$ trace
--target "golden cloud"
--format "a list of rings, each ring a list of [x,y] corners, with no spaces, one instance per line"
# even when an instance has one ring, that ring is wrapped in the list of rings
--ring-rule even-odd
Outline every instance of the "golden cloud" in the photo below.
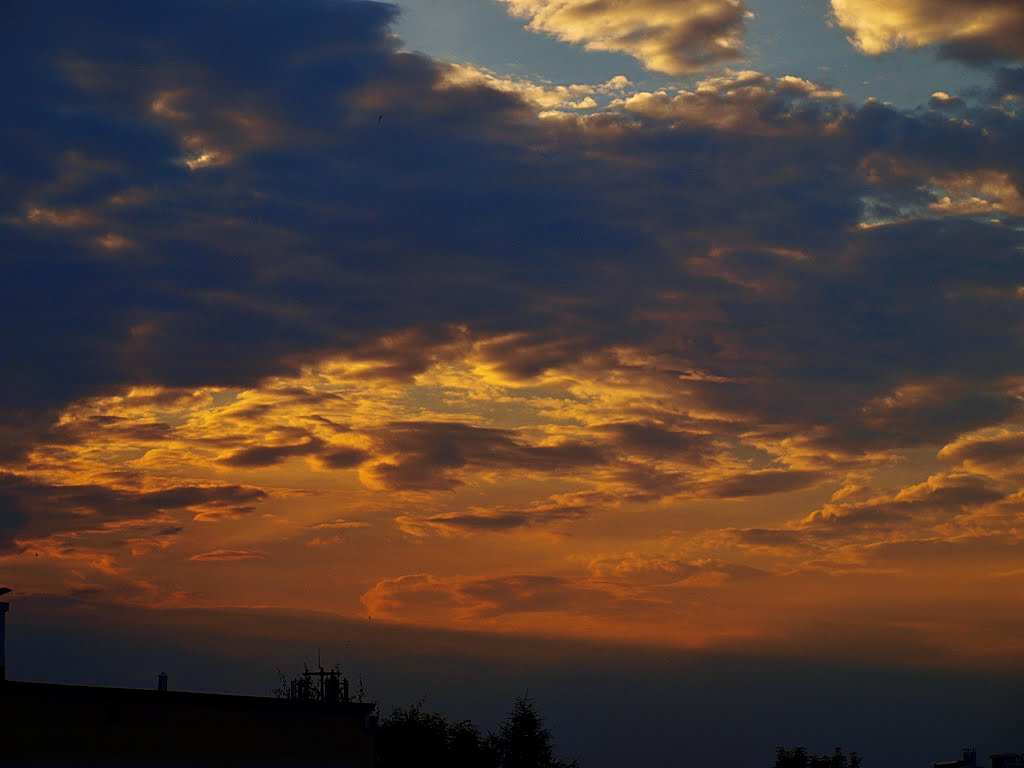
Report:
[[[913,49],[935,44],[956,45],[964,55],[1015,57],[1024,56],[1024,6],[1016,0],[904,0],[896,3],[885,0],[832,0],[832,12],[839,25],[850,34],[850,42],[867,55],[879,55],[902,47]]]
[[[637,59],[648,69],[675,75],[692,73],[721,62],[735,59],[742,55],[746,18],[750,14],[740,0],[636,0],[626,3],[613,0],[503,0],[513,15],[530,20],[526,28],[536,32],[552,35],[562,41],[582,45],[589,50],[624,53]]]
[[[601,84],[574,84],[564,85],[545,82],[536,82],[522,78],[502,77],[488,70],[462,64],[446,64],[441,71],[440,88],[483,87],[516,95],[534,104],[541,110],[590,110],[598,108],[599,104],[595,97],[605,97],[622,93],[631,83],[624,75],[618,75]]]
[[[973,172],[950,174],[930,179],[931,185],[938,190],[937,200],[929,206],[932,210],[944,215],[978,216],[995,217],[1007,214],[1016,217],[1024,217],[1024,197],[1008,173],[991,169],[982,169]]]
[[[827,121],[809,121],[801,119],[812,102],[821,102],[828,106],[845,97],[842,91],[793,76],[774,78],[754,70],[744,70],[701,81],[692,90],[678,89],[674,91],[639,92],[612,102],[612,106],[620,107],[629,113],[650,119],[688,126],[708,127],[724,131],[766,134],[778,134],[796,129],[827,130],[831,123]]]

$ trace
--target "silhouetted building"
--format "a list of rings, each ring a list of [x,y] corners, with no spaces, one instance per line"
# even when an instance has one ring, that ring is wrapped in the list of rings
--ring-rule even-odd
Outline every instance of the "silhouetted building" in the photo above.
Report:
[[[6,662],[5,651],[6,647],[5,628],[5,622],[6,614],[9,609],[9,603],[5,602],[0,602],[0,682],[6,679]],[[5,594],[11,592],[10,588],[0,588],[0,594]]]
[[[977,764],[977,754],[975,748],[963,748],[961,752],[961,757],[957,760],[932,762],[933,768],[976,768]]]
[[[167,691],[167,675],[161,672],[154,690],[48,684],[0,679],[0,766],[91,766],[185,766],[313,768],[374,768],[374,733],[375,705],[340,698],[300,701],[278,698]]]
[[[977,754],[975,748],[963,748],[960,760],[933,762],[933,768],[977,768]],[[1007,752],[1007,753],[990,754],[991,768],[1024,768],[1024,754]]]
[[[0,742],[0,764],[8,757],[33,757],[32,766],[150,765],[171,766],[336,766],[340,768],[370,768],[374,765],[373,704],[350,702],[297,702],[274,698],[170,691],[45,684],[10,680],[0,683],[0,720],[3,724],[3,738]]]

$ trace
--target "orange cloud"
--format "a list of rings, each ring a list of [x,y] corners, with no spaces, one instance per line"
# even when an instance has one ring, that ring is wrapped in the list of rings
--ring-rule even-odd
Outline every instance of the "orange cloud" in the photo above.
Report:
[[[249,560],[260,560],[266,558],[266,554],[258,551],[242,549],[218,549],[195,554],[187,558],[191,561],[204,562],[233,562]]]

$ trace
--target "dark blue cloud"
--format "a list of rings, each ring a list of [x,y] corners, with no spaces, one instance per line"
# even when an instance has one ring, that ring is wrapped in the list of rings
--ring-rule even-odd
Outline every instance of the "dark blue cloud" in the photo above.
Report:
[[[525,377],[616,345],[636,346],[676,362],[665,381],[694,370],[714,375],[686,388],[759,424],[827,425],[831,441],[851,447],[926,443],[1004,417],[1014,406],[1001,381],[1019,372],[1020,303],[1009,294],[1022,282],[1017,229],[969,219],[941,220],[928,210],[931,178],[983,168],[1001,169],[1020,182],[1024,170],[1022,121],[1011,112],[983,106],[969,109],[969,123],[938,111],[906,113],[885,105],[806,107],[768,115],[768,134],[647,120],[639,127],[611,114],[585,122],[542,121],[519,97],[483,86],[443,87],[444,68],[422,56],[399,52],[389,30],[395,7],[361,2],[18,3],[0,32],[0,72],[15,108],[2,127],[0,324],[6,335],[0,405],[11,454],[40,438],[51,414],[71,400],[128,384],[245,385],[335,351],[368,356],[383,374],[405,379],[430,363],[432,350],[463,325],[479,337],[517,332],[516,341],[487,348],[493,362],[510,375]],[[864,407],[904,383],[938,381],[927,407],[871,415]],[[860,230],[865,204],[912,221]],[[417,328],[415,348],[376,348],[380,334]]]

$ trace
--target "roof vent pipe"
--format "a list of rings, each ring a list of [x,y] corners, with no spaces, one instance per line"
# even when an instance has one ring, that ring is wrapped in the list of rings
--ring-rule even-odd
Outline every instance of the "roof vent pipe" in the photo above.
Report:
[[[9,609],[9,603],[5,602],[0,602],[0,683],[6,680],[5,636],[5,616]],[[4,595],[12,591],[9,587],[0,587],[0,595]]]

